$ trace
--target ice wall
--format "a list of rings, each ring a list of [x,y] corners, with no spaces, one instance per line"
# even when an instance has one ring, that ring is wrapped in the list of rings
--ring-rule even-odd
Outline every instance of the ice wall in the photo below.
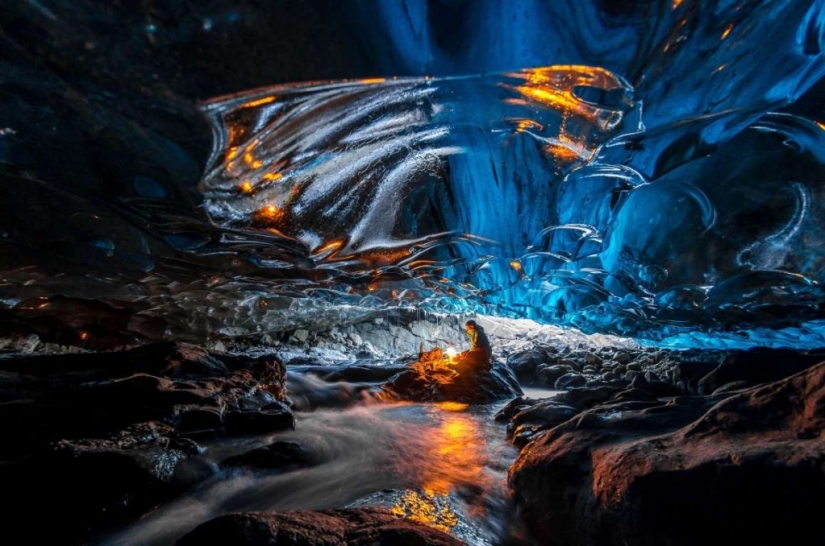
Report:
[[[0,45],[0,252],[0,323],[47,332],[66,331],[73,342],[100,337],[196,338],[358,320],[385,306],[405,305],[450,312],[480,311],[691,345],[728,334],[752,344],[775,338],[811,346],[822,332],[823,230],[823,1],[817,0],[597,0],[579,1],[361,0],[345,3],[316,0],[281,5],[240,0],[200,6],[174,0],[146,11],[119,4],[58,1],[16,3],[0,12],[6,38]],[[276,82],[350,77],[342,80],[259,88]],[[195,101],[212,122],[212,151],[208,160],[209,129],[193,108]]]

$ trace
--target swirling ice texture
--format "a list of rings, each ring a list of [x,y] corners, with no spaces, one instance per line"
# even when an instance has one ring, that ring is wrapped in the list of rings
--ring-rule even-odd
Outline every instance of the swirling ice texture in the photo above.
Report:
[[[160,167],[132,174],[122,147],[104,160],[124,173],[122,185],[95,192],[84,186],[92,175],[21,180],[4,175],[1,234],[50,267],[4,271],[0,277],[0,307],[28,320],[60,320],[83,336],[91,325],[147,336],[175,338],[241,334],[363,318],[380,306],[411,303],[445,311],[477,310],[578,325],[583,328],[700,344],[699,330],[749,329],[748,343],[766,343],[765,328],[808,324],[800,335],[817,344],[823,306],[823,111],[822,0],[725,0],[579,1],[361,0],[352,4],[351,19],[369,62],[387,80],[285,86],[211,101],[206,106],[216,129],[214,153],[196,197],[189,183],[199,168],[178,145],[134,124],[113,123],[129,146],[145,151]],[[542,82],[544,71],[519,69],[565,63],[588,75],[607,74],[634,94],[610,92],[604,80],[578,88],[571,82]],[[2,161],[12,161],[28,130],[0,128]],[[96,124],[104,121],[99,98],[80,104]],[[130,98],[102,93],[106,101],[130,112]],[[36,78],[23,72],[8,80],[19,85]],[[439,78],[392,80],[393,75],[426,75]],[[30,113],[50,120],[55,113],[32,108]],[[238,67],[239,81],[260,82]],[[30,229],[32,217],[50,219]]]
[[[581,23],[541,34],[546,48],[576,59],[595,59],[634,78],[644,99],[644,124],[639,124],[640,102],[635,105],[631,124],[604,87],[592,86],[575,94],[569,83],[564,101],[545,102],[536,89],[517,98],[502,92],[520,88],[505,81],[513,76],[355,83],[267,91],[212,103],[208,108],[228,143],[217,149],[205,187],[212,216],[228,224],[254,225],[302,242],[318,265],[336,262],[380,282],[375,270],[425,282],[415,297],[460,309],[475,305],[487,311],[574,323],[584,328],[663,336],[682,326],[815,319],[825,298],[819,284],[823,276],[821,205],[822,130],[814,121],[768,112],[795,99],[824,74],[819,48],[822,2],[719,2],[711,8],[684,1],[648,4],[638,12],[603,9],[589,2],[566,7],[565,19]],[[472,10],[462,2],[452,3],[453,13],[471,14],[454,31],[462,36],[460,49],[436,34],[441,24],[428,15],[431,3],[411,1],[379,4],[376,13],[397,30],[395,55],[411,70],[452,73],[476,58],[487,68],[546,54],[529,41],[560,4],[517,5],[493,2]],[[595,118],[587,97],[604,102]],[[496,28],[489,39],[468,29]],[[567,127],[571,118],[591,129]]]
[[[564,172],[584,163],[603,142],[624,131],[641,129],[631,90],[621,78],[599,68],[562,66],[528,70],[487,77],[361,81],[323,85],[283,86],[210,102],[204,108],[215,124],[216,146],[202,187],[208,212],[220,224],[241,229],[259,229],[301,244],[317,267],[330,267],[377,282],[387,273],[425,282],[428,291],[456,295],[456,290],[485,291],[522,272],[518,261],[530,240],[547,225],[557,223],[553,210],[554,186]]]

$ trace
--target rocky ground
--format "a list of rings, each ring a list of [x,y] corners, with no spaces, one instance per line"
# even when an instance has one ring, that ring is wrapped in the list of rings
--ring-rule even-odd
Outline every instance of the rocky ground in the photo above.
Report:
[[[511,363],[523,381],[564,390],[559,396],[543,399],[515,398],[496,417],[507,424],[508,435],[522,450],[508,477],[516,503],[532,537],[553,537],[545,543],[595,545],[685,545],[719,543],[820,543],[825,536],[816,516],[825,504],[825,449],[823,430],[825,422],[825,353],[762,349],[723,353],[691,352],[672,354],[654,351],[605,350],[581,354],[539,348],[512,356]]]
[[[160,503],[182,495],[218,470],[201,459],[205,439],[269,433],[294,427],[293,411],[350,405],[366,398],[426,401],[458,400],[472,404],[511,399],[497,417],[520,452],[509,478],[515,504],[527,530],[526,544],[686,544],[772,540],[791,542],[807,533],[825,541],[815,516],[825,503],[822,432],[825,415],[825,353],[761,349],[746,351],[666,351],[642,347],[634,342],[497,319],[479,318],[494,344],[496,365],[488,375],[444,386],[439,369],[412,373],[419,350],[440,346],[465,348],[460,318],[422,317],[413,314],[323,331],[300,330],[246,340],[216,341],[201,346],[164,342],[117,352],[94,352],[46,344],[31,336],[0,340],[0,419],[5,439],[0,445],[0,469],[8,498],[16,500],[7,515],[32,539],[82,544],[125,525]],[[221,517],[194,530],[181,544],[198,543],[203,536],[220,536],[233,543],[337,544],[385,542],[419,544],[456,543],[451,537],[378,510],[238,514]],[[223,460],[219,466],[286,471],[313,464],[297,443],[275,442]],[[521,396],[521,386],[545,389],[546,399]],[[48,525],[38,525],[46,505],[53,506]]]

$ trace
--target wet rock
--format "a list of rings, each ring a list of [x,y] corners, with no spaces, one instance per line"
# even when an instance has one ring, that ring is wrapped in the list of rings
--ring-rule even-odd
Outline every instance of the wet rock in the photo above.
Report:
[[[209,408],[195,407],[179,413],[177,429],[182,433],[197,433],[207,431],[213,431],[222,429],[224,424],[222,411],[218,408]]]
[[[623,376],[625,380],[633,382],[631,381],[635,380],[638,377],[642,377],[641,372],[632,370],[628,370]]]
[[[201,525],[178,541],[177,546],[187,546],[209,544],[255,545],[270,544],[301,546],[369,546],[379,544],[393,544],[445,546],[456,546],[464,543],[443,532],[409,520],[400,518],[384,510],[372,508],[315,511],[301,510],[232,514],[219,517]]]
[[[616,351],[612,358],[616,363],[623,364],[630,362],[631,356],[627,352],[621,351]]]
[[[594,387],[574,388],[560,394],[554,399],[565,403],[582,411],[593,407],[608,400],[621,389],[609,386],[603,386],[599,387]]]
[[[699,360],[697,361],[681,361],[676,364],[673,369],[673,380],[675,385],[680,385],[680,390],[687,394],[698,394],[697,386],[700,379],[709,373],[718,366],[719,362],[711,360]]]
[[[560,390],[572,388],[581,387],[587,384],[587,379],[582,375],[578,373],[568,373],[563,375],[556,380],[554,387]]]
[[[646,390],[641,388],[632,388],[623,391],[617,392],[611,399],[612,402],[626,402],[643,401],[641,402],[657,401],[656,397]]]
[[[751,382],[742,380],[744,381],[735,381],[727,383],[716,389],[713,393],[714,394],[732,393],[733,392],[746,389],[751,386]]]
[[[537,382],[541,386],[553,387],[558,379],[564,375],[575,371],[573,367],[566,365],[560,365],[552,365],[542,369],[539,373],[539,378]]]
[[[582,411],[562,400],[552,399],[542,400],[531,406],[515,414],[510,421],[507,427],[507,437],[515,446],[522,446],[533,439],[539,432],[550,429],[578,415]]]
[[[16,521],[25,520],[43,506],[44,498],[61,509],[53,511],[49,525],[28,529],[29,536],[72,544],[74,539],[92,530],[100,531],[121,526],[158,503],[172,498],[186,487],[176,477],[177,466],[198,452],[197,448],[169,437],[173,432],[172,428],[161,424],[142,424],[123,431],[107,439],[75,440],[61,440],[31,457],[7,467],[0,471],[6,492],[15,496],[13,506],[7,506],[7,515]]]
[[[769,382],[776,381],[789,376],[825,359],[823,352],[800,352],[784,349],[756,348],[745,351],[736,351],[723,357],[718,366],[704,376],[698,382],[696,391],[700,394],[710,394],[724,385],[736,381],[747,381],[752,385]]]
[[[290,408],[281,402],[275,402],[260,410],[240,411],[229,411],[225,417],[225,428],[227,433],[234,435],[262,434],[295,428],[295,418]]]
[[[399,374],[389,380],[382,388],[382,396],[386,398],[414,401],[454,401],[473,404],[482,404],[510,398],[521,395],[522,391],[511,369],[506,364],[496,364],[491,370],[485,371],[456,373],[455,371],[442,367],[410,369]]]
[[[524,448],[509,475],[518,505],[534,537],[552,536],[558,544],[606,545],[637,544],[641,545],[670,544],[675,546],[717,543],[815,543],[825,541],[825,532],[818,520],[819,507],[825,504],[825,436],[825,362],[787,379],[732,395],[677,397],[665,403],[651,400],[599,406],[542,434]]]
[[[504,421],[510,421],[515,414],[525,410],[533,406],[539,402],[539,400],[525,397],[520,395],[519,397],[515,398],[509,402],[501,409],[496,413],[494,419],[499,422]]]
[[[543,364],[547,364],[550,359],[549,355],[544,351],[536,349],[534,350],[524,351],[510,355],[507,359],[507,363],[514,372],[519,381],[525,385],[546,385],[547,383],[539,381],[538,371],[538,367]]]
[[[227,458],[221,464],[226,467],[245,467],[270,470],[281,470],[298,468],[308,466],[310,462],[308,455],[298,443],[285,441],[279,441],[243,454]]]

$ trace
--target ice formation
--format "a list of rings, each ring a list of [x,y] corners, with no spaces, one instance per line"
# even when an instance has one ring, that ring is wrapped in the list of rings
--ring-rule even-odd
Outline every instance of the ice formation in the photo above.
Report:
[[[519,317],[680,345],[749,344],[822,345],[825,266],[825,118],[821,109],[825,4],[821,1],[664,0],[656,2],[438,2],[422,0],[379,2],[355,1],[347,19],[384,76],[373,78],[279,85],[206,100],[200,106],[212,123],[213,149],[197,188],[158,182],[158,176],[134,176],[128,199],[73,190],[62,196],[72,213],[52,209],[54,226],[34,233],[20,229],[22,212],[37,197],[19,198],[18,188],[5,187],[3,237],[25,247],[49,247],[48,256],[94,268],[96,273],[70,268],[61,274],[6,268],[0,301],[16,321],[77,300],[124,312],[115,328],[153,338],[240,334],[363,319],[388,306],[418,306],[425,310]],[[191,179],[198,169],[172,144],[137,131],[132,138],[149,146],[175,180]],[[50,195],[46,181],[27,188],[28,196]],[[1,135],[14,152],[14,127]]]

